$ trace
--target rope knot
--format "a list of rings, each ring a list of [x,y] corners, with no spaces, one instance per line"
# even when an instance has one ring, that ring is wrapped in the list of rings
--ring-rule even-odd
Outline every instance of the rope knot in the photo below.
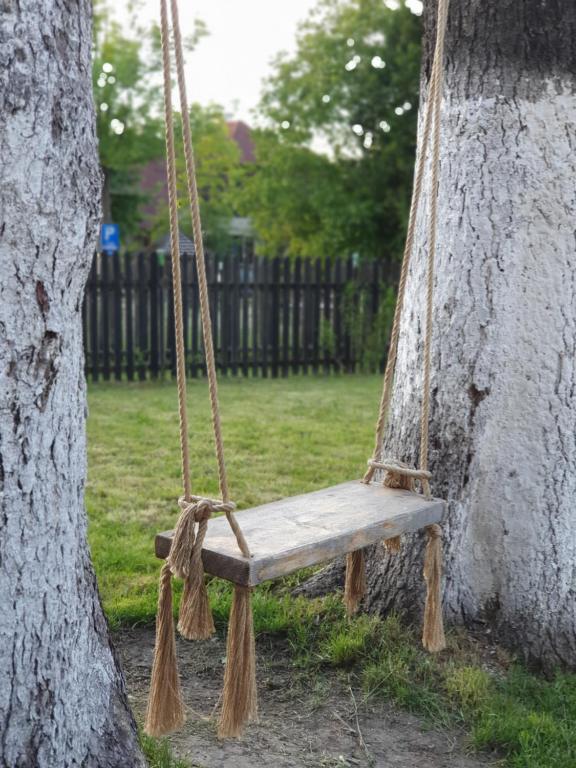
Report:
[[[191,495],[188,500],[183,496],[179,498],[178,503],[181,510],[181,515],[191,516],[194,522],[198,523],[209,520],[214,513],[218,512],[231,513],[236,509],[236,503],[229,501],[225,502],[200,496]]]
[[[199,496],[190,496],[187,500],[184,496],[179,498],[178,502],[181,512],[174,531],[172,543],[168,561],[172,573],[180,578],[185,578],[190,574],[194,553],[200,558],[200,552],[206,531],[206,524],[214,512],[232,512],[237,506],[232,502],[225,502]],[[197,523],[199,527],[198,532],[194,529]]]
[[[432,524],[426,528],[427,533],[430,540],[438,540],[438,539],[442,540],[442,529],[440,525],[436,524]]]
[[[387,459],[380,461],[369,459],[367,463],[369,467],[370,480],[373,472],[377,469],[382,470],[386,473],[383,482],[384,486],[389,488],[407,490],[415,492],[416,488],[415,481],[419,479],[425,496],[430,499],[430,487],[429,482],[432,476],[428,470],[422,469],[414,469],[405,463],[395,459]]]

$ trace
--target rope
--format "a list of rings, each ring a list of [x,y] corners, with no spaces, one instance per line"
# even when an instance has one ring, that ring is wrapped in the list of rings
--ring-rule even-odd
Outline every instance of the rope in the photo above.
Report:
[[[173,129],[173,116],[169,56],[168,23],[166,2],[161,0],[161,31],[163,63],[164,104],[166,117],[165,128],[170,236],[172,259],[172,283],[174,298],[174,313],[176,348],[176,358],[180,441],[181,451],[181,471],[185,499],[191,499],[191,488],[186,389],[185,354],[183,335],[183,320],[181,286],[179,230],[178,222],[177,201],[176,163]]]
[[[368,465],[372,468],[395,473],[402,476],[416,479],[425,480],[431,479],[431,473],[428,471],[420,469],[414,469],[403,465],[398,462],[392,460],[388,460],[384,462],[369,460]]]
[[[171,11],[185,159],[190,210],[192,222],[199,290],[201,317],[214,438],[222,506],[242,554],[250,558],[250,552],[247,542],[233,513],[234,506],[230,502],[224,452],[212,334],[205,260],[195,166],[192,145],[184,71],[183,47],[176,0],[171,0]],[[165,113],[170,219],[170,230],[173,276],[175,323],[177,353],[177,381],[180,421],[180,435],[185,502],[193,502],[189,472],[189,449],[188,445],[184,345],[182,314],[182,299],[180,275],[180,264],[175,155],[173,130],[174,120],[171,95],[171,78],[167,0],[161,0],[161,33],[165,106]],[[198,539],[203,540],[206,531],[207,519],[199,522]]]
[[[429,95],[425,113],[421,139],[421,146],[416,165],[413,191],[395,309],[378,416],[376,424],[374,450],[362,482],[368,483],[372,480],[375,470],[386,464],[394,465],[394,471],[398,472],[397,462],[380,462],[386,424],[391,398],[397,359],[399,336],[409,268],[414,245],[417,219],[421,198],[431,134],[432,134],[431,185],[426,294],[426,323],[423,360],[423,391],[420,424],[421,430],[420,453],[420,464],[421,474],[416,475],[421,481],[424,494],[430,498],[428,463],[430,396],[431,348],[433,328],[433,293],[437,214],[438,176],[440,149],[440,111],[442,92],[444,44],[449,0],[438,0],[437,34],[429,88]]]

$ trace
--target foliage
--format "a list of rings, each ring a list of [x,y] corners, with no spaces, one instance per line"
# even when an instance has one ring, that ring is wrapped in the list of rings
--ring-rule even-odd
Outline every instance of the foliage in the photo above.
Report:
[[[316,9],[300,29],[294,55],[281,54],[276,60],[273,74],[267,81],[260,109],[270,127],[256,135],[257,170],[246,179],[245,205],[253,219],[264,251],[321,256],[357,252],[364,258],[400,254],[409,201],[414,154],[419,75],[420,29],[418,17],[407,8],[418,6],[413,0],[401,4],[398,0],[320,0]],[[321,156],[309,148],[319,145],[326,151]]]
[[[155,77],[161,65],[159,50],[159,33],[156,25],[144,26],[138,19],[138,6],[131,7],[129,35],[122,24],[113,18],[112,9],[106,0],[99,0],[95,6],[94,25],[93,86],[96,109],[100,160],[104,177],[104,218],[120,223],[123,233],[133,231],[138,221],[138,207],[143,198],[137,189],[135,171],[149,160],[161,155],[163,149],[158,83]]]
[[[374,285],[367,281],[362,282],[357,280],[349,282],[346,286],[343,297],[343,310],[344,324],[349,337],[354,359],[358,360],[360,369],[365,372],[378,370],[385,352],[390,334],[393,318],[396,298],[394,288],[384,284],[380,287],[379,294],[381,298],[375,312],[372,307],[372,300]]]
[[[152,546],[154,531],[172,528],[177,510],[176,501],[180,492],[180,467],[176,392],[174,384],[90,385],[88,431],[89,469],[86,501],[90,520],[89,536],[103,600],[111,625],[153,620],[156,608],[158,565]],[[294,377],[284,380],[222,380],[220,390],[229,472],[235,501],[245,507],[359,476],[371,446],[374,412],[365,405],[371,401],[376,409],[380,387],[380,376],[333,377],[324,378]],[[191,418],[191,450],[195,487],[207,494],[218,494],[212,443],[209,407],[205,381],[193,380],[188,383]],[[325,446],[330,444],[330,461],[326,461]],[[224,612],[227,596],[222,595]]]
[[[263,255],[290,255],[306,257],[320,257],[336,255],[342,252],[349,226],[341,214],[348,202],[348,192],[338,165],[325,156],[318,154],[307,147],[283,141],[272,129],[252,132],[257,167],[246,169],[239,199],[240,210],[250,218],[259,238],[259,252]]]
[[[169,742],[165,739],[157,739],[149,736],[142,731],[140,734],[140,742],[141,746],[150,768],[195,768],[187,761],[179,760],[173,757]]]
[[[237,144],[231,137],[222,109],[215,105],[204,107],[194,103],[190,109],[190,120],[193,142],[203,230],[205,245],[216,252],[226,252],[230,245],[229,222],[236,212],[236,202],[241,166],[240,151]],[[192,226],[189,209],[186,174],[180,118],[178,114],[175,127],[179,202],[179,218],[182,231],[192,238]],[[168,210],[166,202],[159,210],[152,223],[152,237],[168,232]]]
[[[157,23],[145,23],[141,21],[142,0],[132,0],[127,5],[128,19],[121,23],[114,16],[114,7],[109,0],[96,0],[94,14],[93,89],[96,108],[100,160],[104,177],[103,205],[105,218],[119,223],[126,235],[134,232],[141,218],[139,207],[145,198],[138,189],[138,171],[149,161],[162,156],[164,151],[161,76],[162,71],[159,29]],[[192,49],[207,31],[198,21],[193,35],[186,40],[187,49]]]

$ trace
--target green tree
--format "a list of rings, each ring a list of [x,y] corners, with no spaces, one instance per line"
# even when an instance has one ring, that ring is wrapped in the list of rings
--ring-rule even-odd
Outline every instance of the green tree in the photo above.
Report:
[[[349,205],[345,179],[338,164],[306,147],[282,141],[273,129],[254,132],[256,168],[246,168],[239,200],[240,210],[250,218],[259,237],[259,251],[265,255],[284,254],[317,257],[341,252],[348,240],[349,223],[339,215]]]
[[[400,253],[408,207],[414,157],[419,77],[420,29],[418,0],[322,0],[298,32],[296,53],[276,58],[273,75],[266,82],[260,109],[270,129],[257,137],[258,168],[246,181],[244,200],[265,248],[324,255],[326,251],[357,252],[364,256],[381,257]],[[319,146],[325,151],[322,158],[310,149]]]
[[[229,222],[236,213],[241,171],[240,151],[235,141],[231,139],[222,108],[216,105],[203,106],[194,103],[190,109],[190,120],[193,139],[196,171],[205,244],[208,248],[224,253],[230,245]],[[192,229],[188,201],[186,175],[179,114],[175,119],[179,204],[179,220],[182,231],[191,237]],[[163,200],[152,224],[152,238],[168,232],[168,212],[167,201]]]
[[[95,5],[93,67],[93,85],[97,114],[97,127],[100,161],[104,177],[103,200],[104,220],[119,222],[126,234],[133,233],[142,218],[138,206],[145,200],[138,188],[139,171],[146,163],[163,155],[164,151],[161,75],[162,70],[159,29],[157,23],[141,22],[142,1],[136,0],[127,4],[127,17],[120,22],[114,15],[112,3],[107,0],[98,0]],[[206,32],[201,22],[197,22],[194,32],[186,41],[187,48],[191,50]]]

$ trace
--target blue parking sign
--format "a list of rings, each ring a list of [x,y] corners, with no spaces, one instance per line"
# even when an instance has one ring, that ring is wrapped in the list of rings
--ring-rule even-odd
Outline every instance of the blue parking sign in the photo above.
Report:
[[[120,249],[120,230],[119,225],[106,223],[101,225],[100,240],[100,248],[101,252],[110,254],[118,252]]]

